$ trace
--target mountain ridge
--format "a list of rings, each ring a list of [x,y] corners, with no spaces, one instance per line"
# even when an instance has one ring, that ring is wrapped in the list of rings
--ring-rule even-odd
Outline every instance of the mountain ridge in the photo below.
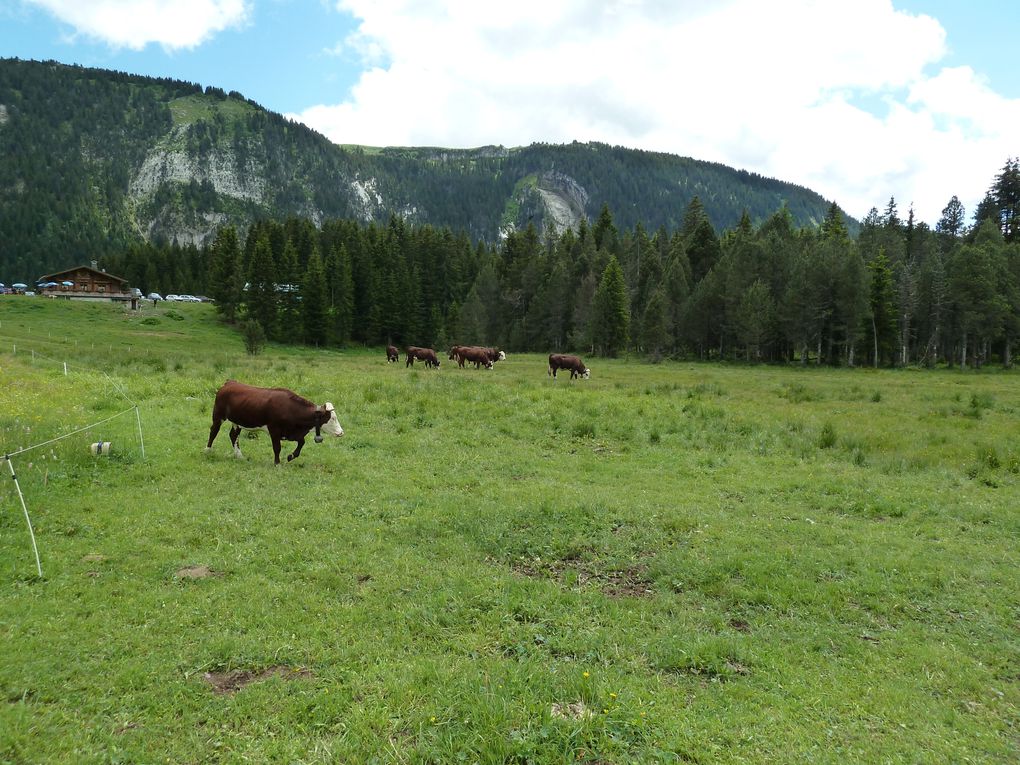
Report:
[[[692,197],[698,196],[716,229],[734,226],[745,209],[758,222],[786,204],[797,226],[818,226],[831,204],[811,189],[715,163],[669,154],[597,143],[533,144],[524,147],[482,146],[470,149],[434,147],[368,147],[336,144],[310,128],[271,111],[237,93],[193,83],[48,62],[0,59],[0,142],[7,160],[0,170],[0,267],[4,276],[24,278],[75,261],[87,262],[143,241],[203,246],[227,223],[243,230],[261,218],[307,217],[318,226],[333,217],[382,222],[394,214],[413,224],[446,227],[490,243],[530,223],[556,234],[596,215],[607,204],[620,227],[677,228]]]

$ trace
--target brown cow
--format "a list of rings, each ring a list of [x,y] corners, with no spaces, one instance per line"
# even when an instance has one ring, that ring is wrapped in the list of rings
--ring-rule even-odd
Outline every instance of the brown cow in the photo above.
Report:
[[[549,359],[549,369],[548,373],[556,379],[556,374],[559,369],[565,369],[570,370],[571,375],[571,379],[580,376],[587,380],[590,376],[590,371],[579,357],[571,355],[557,354],[550,354]]]
[[[230,439],[235,455],[240,458],[241,454],[237,440],[242,429],[267,429],[271,437],[276,464],[280,464],[281,440],[296,441],[297,447],[286,459],[290,461],[299,456],[306,436],[311,429],[315,428],[315,442],[323,441],[321,432],[338,437],[343,435],[343,430],[338,421],[333,405],[329,402],[320,407],[287,389],[254,387],[232,380],[227,380],[216,393],[212,414],[212,424],[206,451],[210,450],[224,420],[231,421]]]
[[[399,354],[398,349],[394,346],[388,345],[386,350],[388,362],[399,362]]]
[[[481,349],[486,352],[489,357],[490,361],[494,362],[505,360],[506,356],[504,352],[498,348],[488,347]]]
[[[434,349],[410,346],[405,349],[406,362],[405,367],[409,366],[413,366],[415,359],[422,360],[427,368],[437,368],[441,365]]]
[[[458,364],[463,367],[465,362],[474,363],[476,370],[484,365],[486,369],[493,369],[493,361],[486,349],[478,347],[469,347],[459,346]]]
[[[458,365],[462,368],[464,365],[464,360],[461,356],[461,352],[466,346],[462,346],[456,345],[451,347],[448,355],[448,359],[457,361]]]

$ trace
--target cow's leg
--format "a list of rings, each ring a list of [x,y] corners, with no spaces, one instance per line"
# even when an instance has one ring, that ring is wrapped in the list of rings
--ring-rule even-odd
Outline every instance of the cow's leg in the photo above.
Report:
[[[238,438],[242,430],[241,426],[234,425],[229,432],[230,439],[234,453],[237,458],[242,458],[242,454],[238,445]]]
[[[303,446],[305,442],[305,438],[302,436],[296,440],[297,445],[293,453],[287,456],[287,461],[289,462],[297,458],[300,454]]]
[[[414,358],[412,355],[408,354],[406,358],[405,368],[412,366],[413,366]]]
[[[282,439],[280,435],[270,432],[274,454],[274,464],[279,466],[280,462],[281,443]]]
[[[209,438],[207,443],[206,452],[211,451],[212,445],[221,427],[223,420],[214,417],[211,425]]]

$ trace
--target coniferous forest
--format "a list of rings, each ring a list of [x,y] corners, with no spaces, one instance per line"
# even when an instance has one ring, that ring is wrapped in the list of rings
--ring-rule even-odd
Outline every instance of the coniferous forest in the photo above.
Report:
[[[782,208],[755,227],[746,213],[734,228],[715,230],[697,196],[688,205],[679,228],[649,231],[640,223],[621,230],[607,205],[596,219],[558,236],[540,234],[532,225],[493,246],[446,229],[411,225],[394,215],[387,223],[330,220],[319,227],[304,219],[257,222],[242,238],[233,227],[224,227],[206,249],[140,246],[106,260],[108,268],[147,290],[197,292],[213,296],[225,321],[257,322],[271,340],[326,346],[393,343],[444,347],[456,343],[498,345],[509,351],[575,351],[610,356],[626,354],[655,361],[666,357],[855,366],[1010,364],[1014,341],[1020,333],[1020,241],[1016,236],[1020,186],[1020,163],[1011,158],[994,178],[985,198],[970,220],[956,196],[949,201],[934,229],[900,212],[894,199],[868,214],[854,238],[835,204],[820,227],[795,227],[789,209]]]

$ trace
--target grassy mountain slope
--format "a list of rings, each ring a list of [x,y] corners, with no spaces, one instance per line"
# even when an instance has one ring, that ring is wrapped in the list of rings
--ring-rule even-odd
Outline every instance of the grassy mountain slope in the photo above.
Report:
[[[484,147],[468,150],[339,146],[306,127],[268,111],[237,93],[189,83],[58,64],[0,59],[0,142],[5,160],[0,167],[0,277],[22,278],[120,250],[141,239],[201,244],[226,222],[245,227],[258,217],[304,216],[318,223],[329,218],[386,219],[394,213],[411,221],[467,231],[471,237],[493,242],[506,228],[534,223],[561,229],[585,216],[592,220],[607,203],[619,225],[630,227],[639,220],[649,229],[678,226],[688,202],[698,194],[716,228],[732,226],[744,208],[758,221],[787,203],[798,225],[820,222],[829,203],[808,189],[694,159],[599,144],[535,145],[520,148]]]

